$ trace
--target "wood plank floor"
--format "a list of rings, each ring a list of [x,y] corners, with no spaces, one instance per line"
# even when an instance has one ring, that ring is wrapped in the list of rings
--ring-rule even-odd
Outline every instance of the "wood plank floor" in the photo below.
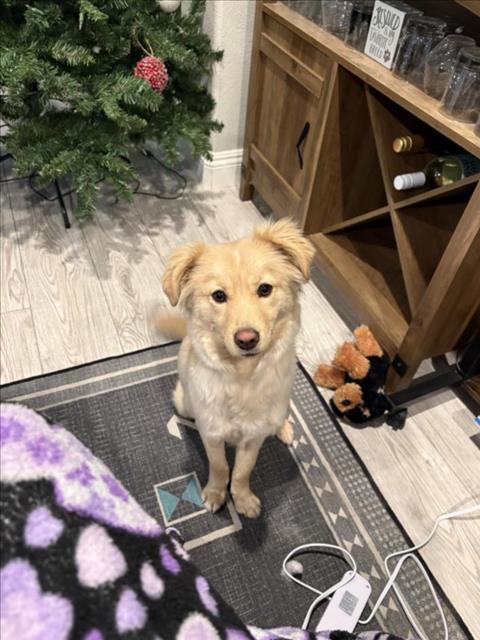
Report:
[[[3,383],[158,344],[161,339],[149,326],[148,315],[153,305],[165,302],[160,280],[170,249],[191,240],[220,241],[241,237],[263,219],[253,203],[241,203],[232,190],[213,194],[196,188],[179,200],[166,201],[138,196],[130,205],[116,203],[103,194],[95,220],[81,225],[74,221],[72,229],[65,232],[57,206],[37,199],[23,182],[2,185],[1,208],[2,217],[1,306],[1,379]],[[358,430],[345,425],[344,430],[412,540],[417,543],[428,533],[436,516],[480,499],[480,451],[469,438],[475,431],[472,414],[452,392],[448,391],[412,406],[406,427],[396,433],[387,427]],[[429,567],[475,637],[480,638],[479,586],[480,582],[480,519],[467,518],[442,525],[439,534],[422,554]],[[349,336],[349,329],[324,295],[320,273],[320,289],[311,281],[305,288],[302,298],[302,330],[298,343],[298,356],[311,373],[319,362],[330,360],[337,344]]]

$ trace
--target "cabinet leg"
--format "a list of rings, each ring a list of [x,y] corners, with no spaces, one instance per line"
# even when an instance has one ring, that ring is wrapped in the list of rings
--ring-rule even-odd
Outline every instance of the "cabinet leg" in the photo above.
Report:
[[[240,189],[239,194],[240,200],[245,201],[252,200],[254,193],[254,188],[250,181],[243,177],[241,178]]]

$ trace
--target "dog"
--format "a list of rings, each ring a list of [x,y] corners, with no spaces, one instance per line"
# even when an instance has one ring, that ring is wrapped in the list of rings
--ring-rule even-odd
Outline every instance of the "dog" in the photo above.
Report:
[[[174,404],[179,415],[195,419],[209,462],[209,477],[202,493],[206,509],[216,512],[225,503],[230,474],[225,454],[225,443],[237,447],[231,481],[231,492],[237,512],[251,518],[259,517],[262,502],[250,489],[250,477],[265,437],[276,435],[288,445],[293,441],[293,430],[287,419],[289,404],[296,368],[295,340],[300,327],[300,311],[299,296],[301,285],[309,279],[314,249],[291,220],[283,219],[258,226],[251,236],[232,242],[210,245],[199,242],[187,244],[175,250],[168,261],[163,279],[163,289],[172,306],[180,305],[184,318],[171,317],[157,322],[163,332],[183,339],[178,356],[179,379],[174,394]]]

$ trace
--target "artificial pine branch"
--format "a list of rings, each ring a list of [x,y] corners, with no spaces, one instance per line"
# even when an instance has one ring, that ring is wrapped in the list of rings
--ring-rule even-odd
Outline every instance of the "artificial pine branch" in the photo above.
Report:
[[[119,197],[130,198],[136,174],[128,159],[131,149],[149,139],[158,140],[170,162],[178,159],[178,139],[190,140],[195,154],[210,156],[210,134],[223,126],[212,118],[214,102],[205,85],[205,78],[211,71],[212,64],[221,58],[221,52],[215,51],[202,29],[205,0],[193,0],[189,14],[163,12],[153,0],[32,0],[28,4],[19,0],[0,0],[0,110],[12,126],[2,138],[15,158],[17,174],[37,172],[44,181],[69,175],[77,192],[77,216],[91,215],[95,211],[99,179],[104,178],[116,188]],[[146,80],[132,75],[136,65],[147,53],[164,60],[170,80],[163,92],[155,92]]]

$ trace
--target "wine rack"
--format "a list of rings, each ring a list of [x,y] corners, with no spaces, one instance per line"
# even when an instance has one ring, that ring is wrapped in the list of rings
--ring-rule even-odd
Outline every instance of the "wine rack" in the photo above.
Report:
[[[435,143],[435,148],[460,148],[480,158],[480,141],[471,126],[452,120],[440,111],[439,103],[279,2],[258,0],[257,4],[242,180],[241,197],[248,200],[255,188],[277,214],[295,217],[317,249],[317,258],[355,307],[361,320],[370,325],[395,361],[387,386],[391,390],[406,388],[422,360],[452,350],[469,331],[478,330],[480,291],[480,173],[435,190],[424,188],[400,192],[393,188],[393,177],[398,174],[421,170],[435,155],[428,151],[407,155],[393,153],[393,138],[416,133]]]

